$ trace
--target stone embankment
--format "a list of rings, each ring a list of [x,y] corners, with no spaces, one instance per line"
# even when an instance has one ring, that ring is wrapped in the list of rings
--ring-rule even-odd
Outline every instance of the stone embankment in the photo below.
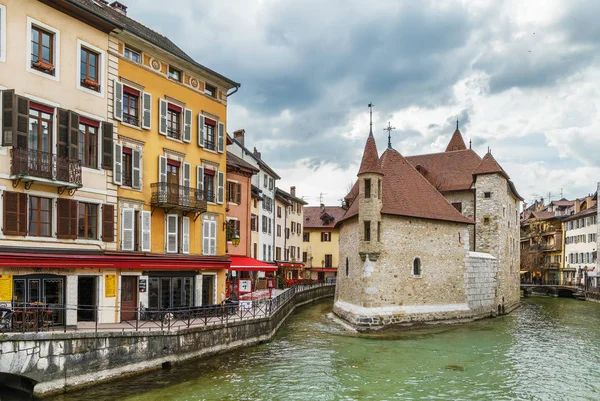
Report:
[[[68,391],[100,382],[137,373],[193,358],[203,357],[270,340],[287,317],[299,306],[334,295],[335,284],[295,288],[292,296],[281,296],[271,300],[264,313],[232,321],[219,320],[206,324],[200,322],[197,326],[181,327],[172,330],[124,331],[68,332],[18,333],[3,334],[0,338],[0,373],[18,375],[23,379],[35,383],[35,395],[44,395]]]

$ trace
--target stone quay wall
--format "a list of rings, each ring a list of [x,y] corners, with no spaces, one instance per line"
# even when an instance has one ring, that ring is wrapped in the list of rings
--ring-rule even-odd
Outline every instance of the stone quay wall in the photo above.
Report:
[[[0,372],[20,375],[36,381],[35,392],[37,396],[68,391],[100,382],[157,368],[166,363],[174,363],[197,357],[203,357],[270,340],[280,326],[296,307],[324,298],[334,296],[334,285],[325,285],[299,291],[268,316],[245,320],[192,327],[175,331],[135,331],[18,333],[0,335]]]

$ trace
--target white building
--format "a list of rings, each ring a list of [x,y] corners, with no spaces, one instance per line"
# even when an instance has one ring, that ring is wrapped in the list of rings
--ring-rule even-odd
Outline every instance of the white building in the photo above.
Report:
[[[241,158],[259,170],[259,172],[252,177],[252,185],[259,189],[262,200],[258,208],[258,228],[259,234],[257,259],[267,262],[275,261],[275,196],[276,180],[281,179],[261,158],[261,153],[255,149],[251,151],[246,148],[244,144],[245,140],[245,133],[243,129],[235,132],[233,138],[229,138],[227,151]]]
[[[585,276],[589,277],[591,285],[596,285],[597,263],[597,243],[598,225],[597,206],[590,196],[584,205],[586,208],[563,220],[565,236],[565,259],[563,280],[574,283],[582,283]],[[587,207],[587,206],[593,203],[593,206]]]

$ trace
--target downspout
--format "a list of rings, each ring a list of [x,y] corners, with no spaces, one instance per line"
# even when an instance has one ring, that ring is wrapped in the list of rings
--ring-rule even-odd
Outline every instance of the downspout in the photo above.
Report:
[[[228,93],[227,92],[226,97],[228,97],[236,93],[239,89],[239,88],[241,85],[234,87],[234,91],[230,93]]]

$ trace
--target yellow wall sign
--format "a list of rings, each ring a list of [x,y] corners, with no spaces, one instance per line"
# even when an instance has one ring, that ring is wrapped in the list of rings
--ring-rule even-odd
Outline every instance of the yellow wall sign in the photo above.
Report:
[[[105,297],[109,298],[112,297],[116,297],[116,275],[106,275],[105,278]]]
[[[8,302],[12,301],[13,283],[13,276],[8,274],[2,274],[0,277],[0,302]]]

